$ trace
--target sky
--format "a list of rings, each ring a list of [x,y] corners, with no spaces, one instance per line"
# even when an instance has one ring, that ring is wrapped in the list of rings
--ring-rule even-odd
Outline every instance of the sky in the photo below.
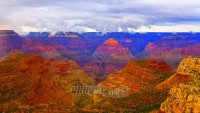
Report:
[[[44,31],[54,32],[59,31],[91,32],[99,32],[97,31],[106,32],[160,32],[200,32],[200,0],[0,0],[0,29],[12,29],[20,33]]]

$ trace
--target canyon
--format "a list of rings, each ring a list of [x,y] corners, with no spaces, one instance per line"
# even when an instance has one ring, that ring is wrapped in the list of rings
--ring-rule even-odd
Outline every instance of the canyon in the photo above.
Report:
[[[94,33],[58,32],[54,33],[46,32],[32,32],[26,35],[20,35],[12,30],[0,30],[0,112],[60,112],[149,112],[156,112],[160,113],[167,112],[175,112],[179,113],[186,112],[190,112],[199,113],[199,66],[200,62],[199,57],[200,33],[128,33],[122,32],[100,33],[98,32]],[[102,90],[104,94],[109,95],[114,91],[119,89],[125,91],[126,95],[120,97],[110,96],[105,96],[94,92],[90,95],[84,94],[74,94],[70,91],[73,86],[88,87],[93,86],[107,88]]]

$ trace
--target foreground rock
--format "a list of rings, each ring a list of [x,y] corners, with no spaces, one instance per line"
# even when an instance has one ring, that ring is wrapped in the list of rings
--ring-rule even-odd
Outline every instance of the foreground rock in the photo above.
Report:
[[[52,112],[55,110],[66,110],[76,105],[76,98],[71,93],[71,87],[75,85],[80,85],[78,86],[87,85],[94,85],[93,79],[89,76],[77,66],[77,64],[72,61],[65,61],[52,59],[48,60],[38,55],[25,55],[19,53],[15,55],[13,54],[7,57],[4,61],[0,62],[0,112],[30,112],[48,112],[46,111]],[[82,99],[88,99],[86,97]]]
[[[171,76],[173,72],[172,68],[162,61],[157,61],[153,59],[144,59],[146,60],[141,60],[131,61],[122,69],[113,74],[108,75],[106,79],[98,84],[99,87],[103,87],[108,88],[102,92],[102,94],[95,93],[93,97],[93,99],[95,107],[104,109],[102,110],[107,110],[107,112],[148,112],[154,109],[159,108],[160,103],[164,101],[166,97],[167,91],[154,89],[156,88],[154,87],[159,84],[162,80],[164,80],[170,76]],[[121,91],[119,90],[124,90],[125,95],[116,91]],[[112,93],[114,92],[115,94]]]
[[[171,88],[170,91],[168,98],[161,104],[160,110],[161,112],[170,113],[199,113],[200,111],[200,58],[196,58],[188,57],[189,58],[185,58],[180,64],[177,71],[177,74],[186,75],[192,78],[192,80],[187,82],[176,85]]]

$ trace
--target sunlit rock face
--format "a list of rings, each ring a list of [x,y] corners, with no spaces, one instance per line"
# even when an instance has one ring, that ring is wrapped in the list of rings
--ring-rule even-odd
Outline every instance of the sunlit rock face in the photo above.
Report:
[[[183,83],[173,86],[170,90],[170,92],[168,98],[161,104],[160,111],[168,113],[174,112],[175,113],[199,113],[200,109],[200,58],[186,57],[188,58],[183,59],[183,60],[180,64],[177,70],[177,74],[180,74],[189,76],[193,79],[191,81]]]
[[[187,82],[193,80],[197,80],[194,78],[198,77],[195,75],[199,75],[200,71],[199,73],[200,66],[199,68],[200,61],[199,58],[187,57],[183,59],[180,63],[176,71],[176,73],[166,80],[160,84],[155,87],[158,89],[162,89],[168,87],[172,87],[174,85],[178,85],[176,84]]]
[[[200,109],[200,87],[196,85],[192,84],[180,84],[171,88],[170,91],[168,98],[161,104],[160,111],[167,113],[199,113]]]
[[[178,70],[177,68],[177,73],[187,75],[189,75],[195,78],[196,80],[196,77],[200,78],[199,76],[200,74],[200,58],[186,57],[188,58],[186,58],[182,61],[181,62],[179,65]]]

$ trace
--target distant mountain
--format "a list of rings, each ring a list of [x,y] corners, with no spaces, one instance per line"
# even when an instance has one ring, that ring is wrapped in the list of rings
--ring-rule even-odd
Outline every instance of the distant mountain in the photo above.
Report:
[[[135,58],[129,50],[129,49],[122,46],[117,40],[113,38],[108,38],[110,39],[105,40],[102,44],[97,47],[92,56],[92,58],[89,62],[84,65],[83,69],[87,71],[87,72],[91,72],[97,74],[99,74],[101,76],[107,74],[112,73],[123,67],[126,63],[127,62]]]
[[[179,64],[185,57],[190,56],[200,56],[200,44],[196,44],[198,45],[193,45],[181,48],[175,48],[168,51],[164,51],[159,53],[152,54],[150,57],[160,60],[163,60],[173,67],[175,69],[177,68]]]
[[[131,53],[128,48],[123,47],[117,40],[113,38],[110,38],[106,40],[102,45],[98,46],[94,53],[93,52],[93,57],[96,59],[104,61],[115,61],[115,60],[119,62],[122,61],[120,62],[128,61],[134,58],[134,57]]]
[[[54,45],[46,45],[42,43],[43,41],[32,39],[25,39],[25,42],[21,50],[25,53],[30,54],[39,54],[46,58],[60,58],[62,57],[60,53],[58,52],[56,47],[58,46]]]
[[[0,38],[15,38],[20,36],[15,32],[12,30],[0,30]]]
[[[149,42],[146,47],[144,51],[143,51],[141,55],[143,54],[144,56],[154,58],[158,60],[163,60],[169,64],[175,69],[176,69],[180,61],[185,57],[189,55],[195,56],[199,56],[200,55],[199,48],[200,41],[198,37],[198,36],[191,35],[185,34],[186,35],[181,34],[181,35],[176,34],[175,36],[173,35],[165,36],[158,40],[154,42]]]
[[[77,62],[81,62],[81,60],[80,55],[79,55],[74,51],[73,51],[70,49],[61,44],[53,44],[48,40],[41,40],[33,39],[27,38],[29,39],[25,39],[25,41],[24,45],[23,45],[21,50],[25,53],[30,54],[37,54],[41,55],[46,58],[50,58],[65,59],[69,59],[73,60]]]
[[[21,49],[21,48],[24,43],[24,39],[22,38],[16,33],[12,30],[0,30],[0,57],[4,56],[10,52],[14,49]]]
[[[199,44],[199,41],[195,40],[161,40],[159,41],[158,41],[151,43],[148,44],[145,50],[151,54],[153,54],[163,52],[169,51],[175,48],[182,48],[194,45]]]
[[[104,76],[111,73],[115,72],[120,69],[123,68],[130,59],[140,59],[152,57],[158,60],[162,60],[169,64],[175,69],[180,61],[185,57],[189,55],[199,56],[200,34],[198,33],[138,33],[116,32],[104,33],[98,32],[94,33],[88,32],[84,33],[70,32],[58,32],[54,33],[46,32],[31,32],[27,35],[20,37],[18,34],[11,30],[0,30],[0,57],[4,56],[13,50],[18,49],[22,50],[25,53],[33,53],[42,55],[44,57],[49,58],[70,59],[74,61],[86,71],[94,74],[100,76]]]

